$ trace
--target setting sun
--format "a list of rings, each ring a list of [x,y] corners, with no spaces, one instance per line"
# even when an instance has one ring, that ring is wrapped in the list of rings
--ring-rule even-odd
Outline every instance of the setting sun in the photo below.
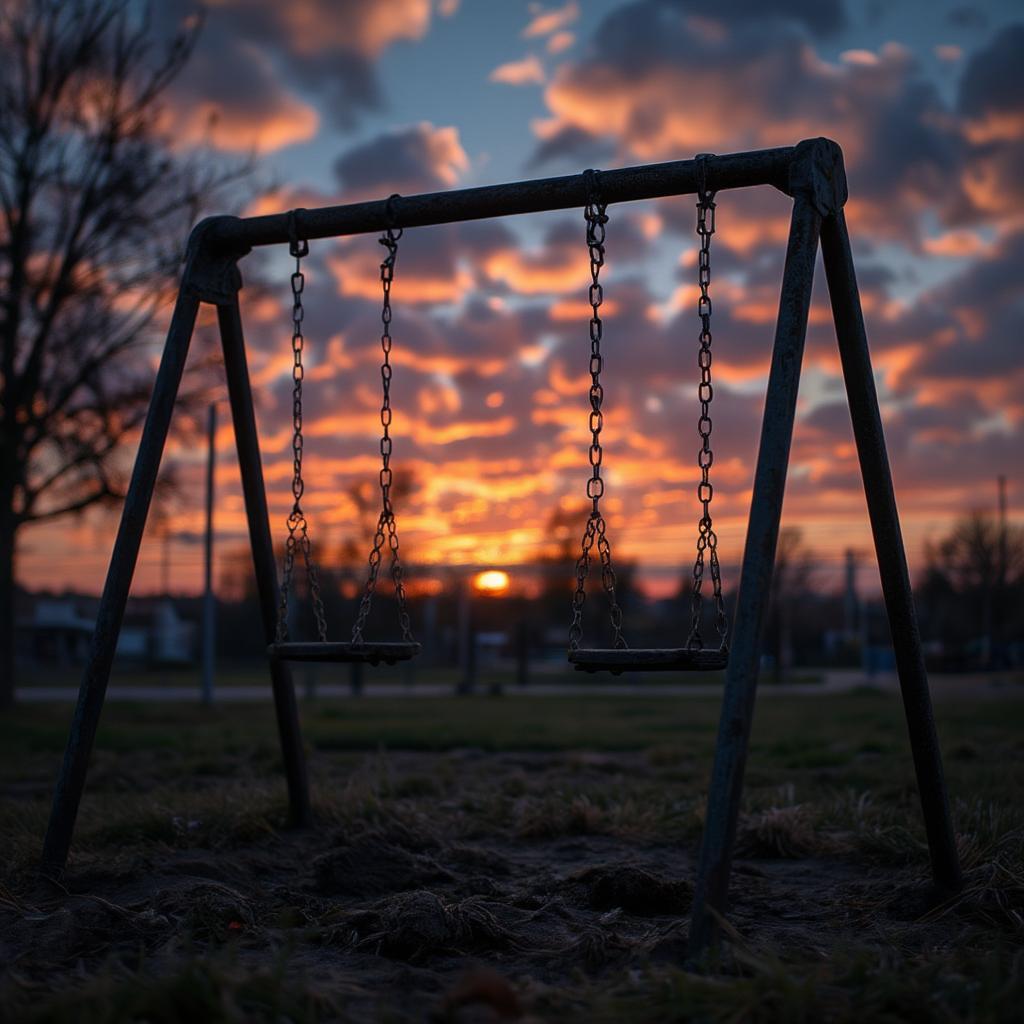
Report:
[[[510,580],[508,573],[500,570],[487,570],[476,574],[473,578],[473,588],[480,593],[490,595],[504,594],[509,588]]]

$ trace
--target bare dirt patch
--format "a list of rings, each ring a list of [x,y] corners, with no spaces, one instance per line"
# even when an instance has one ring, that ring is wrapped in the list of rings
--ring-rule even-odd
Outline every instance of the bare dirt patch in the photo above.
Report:
[[[331,1008],[325,1019],[521,1019],[544,1014],[557,994],[632,972],[681,963],[692,896],[696,831],[691,815],[672,811],[672,783],[658,777],[647,755],[618,753],[614,763],[571,755],[410,754],[335,758],[331,781],[343,798],[320,813],[334,822],[302,833],[261,828],[255,841],[210,831],[199,809],[154,840],[126,832],[115,860],[98,851],[78,854],[60,890],[33,879],[27,870],[14,879],[0,910],[0,952],[8,985],[39,992],[77,973],[101,974],[133,961],[153,978],[191,957],[224,954],[224,964],[242,964],[248,975],[279,972]],[[920,951],[956,945],[965,929],[961,911],[936,914],[924,895],[921,865],[875,865],[856,855],[855,845],[817,827],[807,808],[753,812],[743,822],[730,919],[739,948],[753,954],[825,958],[838,948],[863,942],[866,928],[885,940]],[[643,806],[644,779],[667,791],[661,807]],[[597,773],[618,797],[602,802],[588,793]],[[476,783],[461,777],[468,762]]]
[[[722,955],[698,974],[682,970],[713,730],[688,706],[666,722],[672,703],[613,705],[590,729],[605,736],[606,749],[495,749],[496,737],[547,734],[559,741],[551,705],[451,703],[427,724],[403,705],[378,724],[372,702],[348,712],[344,730],[327,714],[309,724],[324,742],[311,758],[317,828],[287,831],[273,740],[249,733],[250,723],[203,725],[206,731],[164,736],[164,723],[133,720],[98,754],[67,875],[59,886],[39,880],[32,870],[45,822],[48,787],[62,736],[51,753],[29,746],[0,780],[0,825],[9,855],[0,869],[0,1020],[101,1022],[400,1021],[716,1021],[1016,1020],[1024,990],[1024,786],[1009,706],[996,719],[956,717],[952,750],[971,739],[973,755],[948,759],[967,886],[958,898],[938,902],[928,888],[928,862],[898,708],[859,696],[840,716],[821,703],[813,729],[796,720],[804,705],[763,711],[761,743],[752,756]],[[468,718],[493,712],[490,747],[378,751],[332,749],[366,717],[367,735],[391,730],[412,747],[464,716],[460,736],[489,736]]]

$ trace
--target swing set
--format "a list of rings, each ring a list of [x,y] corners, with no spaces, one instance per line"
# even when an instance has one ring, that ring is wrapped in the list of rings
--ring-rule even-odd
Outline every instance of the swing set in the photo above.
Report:
[[[688,940],[693,960],[715,939],[726,899],[756,692],[761,637],[776,548],[816,257],[820,240],[847,393],[894,649],[937,892],[954,893],[962,884],[943,771],[843,207],[848,196],[841,151],[835,143],[819,137],[788,147],[562,177],[248,218],[216,217],[200,222],[191,235],[181,282],[112,555],[44,844],[42,870],[57,877],[65,867],[129,590],[199,304],[216,305],[249,531],[293,826],[312,824],[307,773],[290,662],[395,664],[419,654],[408,611],[392,490],[391,293],[401,235],[408,228],[540,211],[583,207],[590,264],[589,447],[588,514],[576,566],[567,658],[580,672],[727,670]],[[607,526],[600,507],[603,495],[602,270],[610,203],[686,195],[697,195],[698,275],[699,517],[692,579],[689,632],[681,648],[631,649],[625,640]],[[348,641],[330,641],[303,498],[304,272],[310,240],[382,231],[381,385],[380,506],[362,595]],[[726,617],[713,515],[711,239],[715,231],[716,194],[726,189],[771,185],[794,199],[733,630]],[[287,244],[296,264],[292,275],[292,498],[280,581],[275,563],[240,313],[238,261],[255,246]],[[582,646],[587,577],[596,560],[610,610],[613,645],[605,648]],[[399,639],[372,641],[364,635],[385,554],[398,608]],[[290,602],[296,558],[304,562],[317,639],[300,642],[289,637]],[[718,646],[707,645],[702,635],[705,571],[710,578]]]

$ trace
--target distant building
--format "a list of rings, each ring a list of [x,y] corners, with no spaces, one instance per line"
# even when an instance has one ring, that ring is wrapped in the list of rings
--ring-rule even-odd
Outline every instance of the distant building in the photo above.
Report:
[[[28,664],[67,667],[81,665],[87,657],[98,608],[98,599],[76,595],[50,596],[28,595],[16,623],[18,659]],[[147,665],[189,664],[195,661],[197,631],[196,624],[183,618],[170,598],[137,598],[130,602],[119,636],[116,651],[118,658]]]

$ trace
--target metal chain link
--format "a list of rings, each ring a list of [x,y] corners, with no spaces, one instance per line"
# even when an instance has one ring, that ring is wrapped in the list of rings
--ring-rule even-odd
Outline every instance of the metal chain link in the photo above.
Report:
[[[707,187],[707,160],[711,154],[700,154],[696,157],[698,178],[697,229],[700,240],[698,264],[698,281],[700,290],[698,313],[701,323],[699,338],[698,363],[700,370],[698,393],[701,409],[698,426],[701,443],[697,461],[701,472],[701,481],[696,491],[703,507],[698,526],[697,552],[693,569],[693,582],[691,604],[691,630],[687,643],[689,650],[700,650],[704,644],[701,635],[705,554],[709,564],[716,610],[716,627],[722,651],[728,650],[728,625],[722,593],[720,566],[717,551],[717,535],[713,527],[711,504],[714,492],[710,477],[710,470],[714,460],[711,438],[713,424],[710,415],[713,397],[712,366],[711,299],[709,293],[711,276],[710,257],[711,238],[715,230],[715,192]]]
[[[389,569],[398,603],[399,619],[403,640],[410,643],[414,642],[407,606],[406,593],[399,553],[399,542],[390,492],[393,479],[390,461],[392,451],[390,385],[392,374],[390,359],[392,344],[390,325],[392,318],[390,295],[399,241],[403,229],[393,229],[393,201],[399,196],[393,195],[388,199],[387,216],[390,225],[379,241],[388,251],[380,266],[383,300],[381,317],[383,328],[381,339],[383,358],[381,366],[382,402],[380,420],[383,430],[379,445],[382,462],[379,478],[382,501],[382,508],[377,523],[371,552],[369,558],[369,571],[357,616],[352,631],[352,643],[359,646],[364,643],[363,630],[370,611],[380,569],[383,548],[386,540],[391,554]]]
[[[586,598],[585,587],[589,574],[593,547],[596,541],[601,567],[602,584],[609,601],[615,648],[624,648],[628,646],[622,634],[622,612],[616,598],[616,577],[612,564],[611,549],[606,534],[606,523],[600,511],[600,499],[604,493],[604,482],[601,476],[603,453],[600,437],[603,426],[602,406],[604,394],[600,378],[603,362],[601,347],[603,326],[599,310],[603,300],[603,288],[599,280],[600,271],[605,262],[606,204],[600,201],[598,190],[598,172],[589,169],[585,174],[588,198],[584,213],[587,226],[586,236],[590,260],[591,281],[588,296],[592,311],[589,328],[591,344],[589,368],[591,377],[589,395],[591,406],[589,421],[592,438],[588,456],[593,473],[587,483],[586,494],[593,501],[581,544],[581,553],[576,562],[576,587],[572,602],[572,618],[569,634],[569,650],[578,650],[582,637],[582,614]]]
[[[300,260],[309,254],[308,241],[299,237],[298,217],[302,210],[293,210],[289,215],[290,253],[295,259],[295,269],[291,276],[293,303],[292,323],[293,381],[293,478],[292,482],[293,506],[287,521],[288,533],[285,547],[284,566],[280,593],[276,631],[276,642],[281,643],[288,639],[288,603],[297,549],[301,552],[307,575],[319,642],[327,642],[327,628],[320,588],[318,569],[312,555],[312,548],[308,524],[301,505],[304,489],[302,466],[304,449],[302,392],[304,376],[303,355],[305,341],[302,326],[304,315],[302,299],[305,282]]]

